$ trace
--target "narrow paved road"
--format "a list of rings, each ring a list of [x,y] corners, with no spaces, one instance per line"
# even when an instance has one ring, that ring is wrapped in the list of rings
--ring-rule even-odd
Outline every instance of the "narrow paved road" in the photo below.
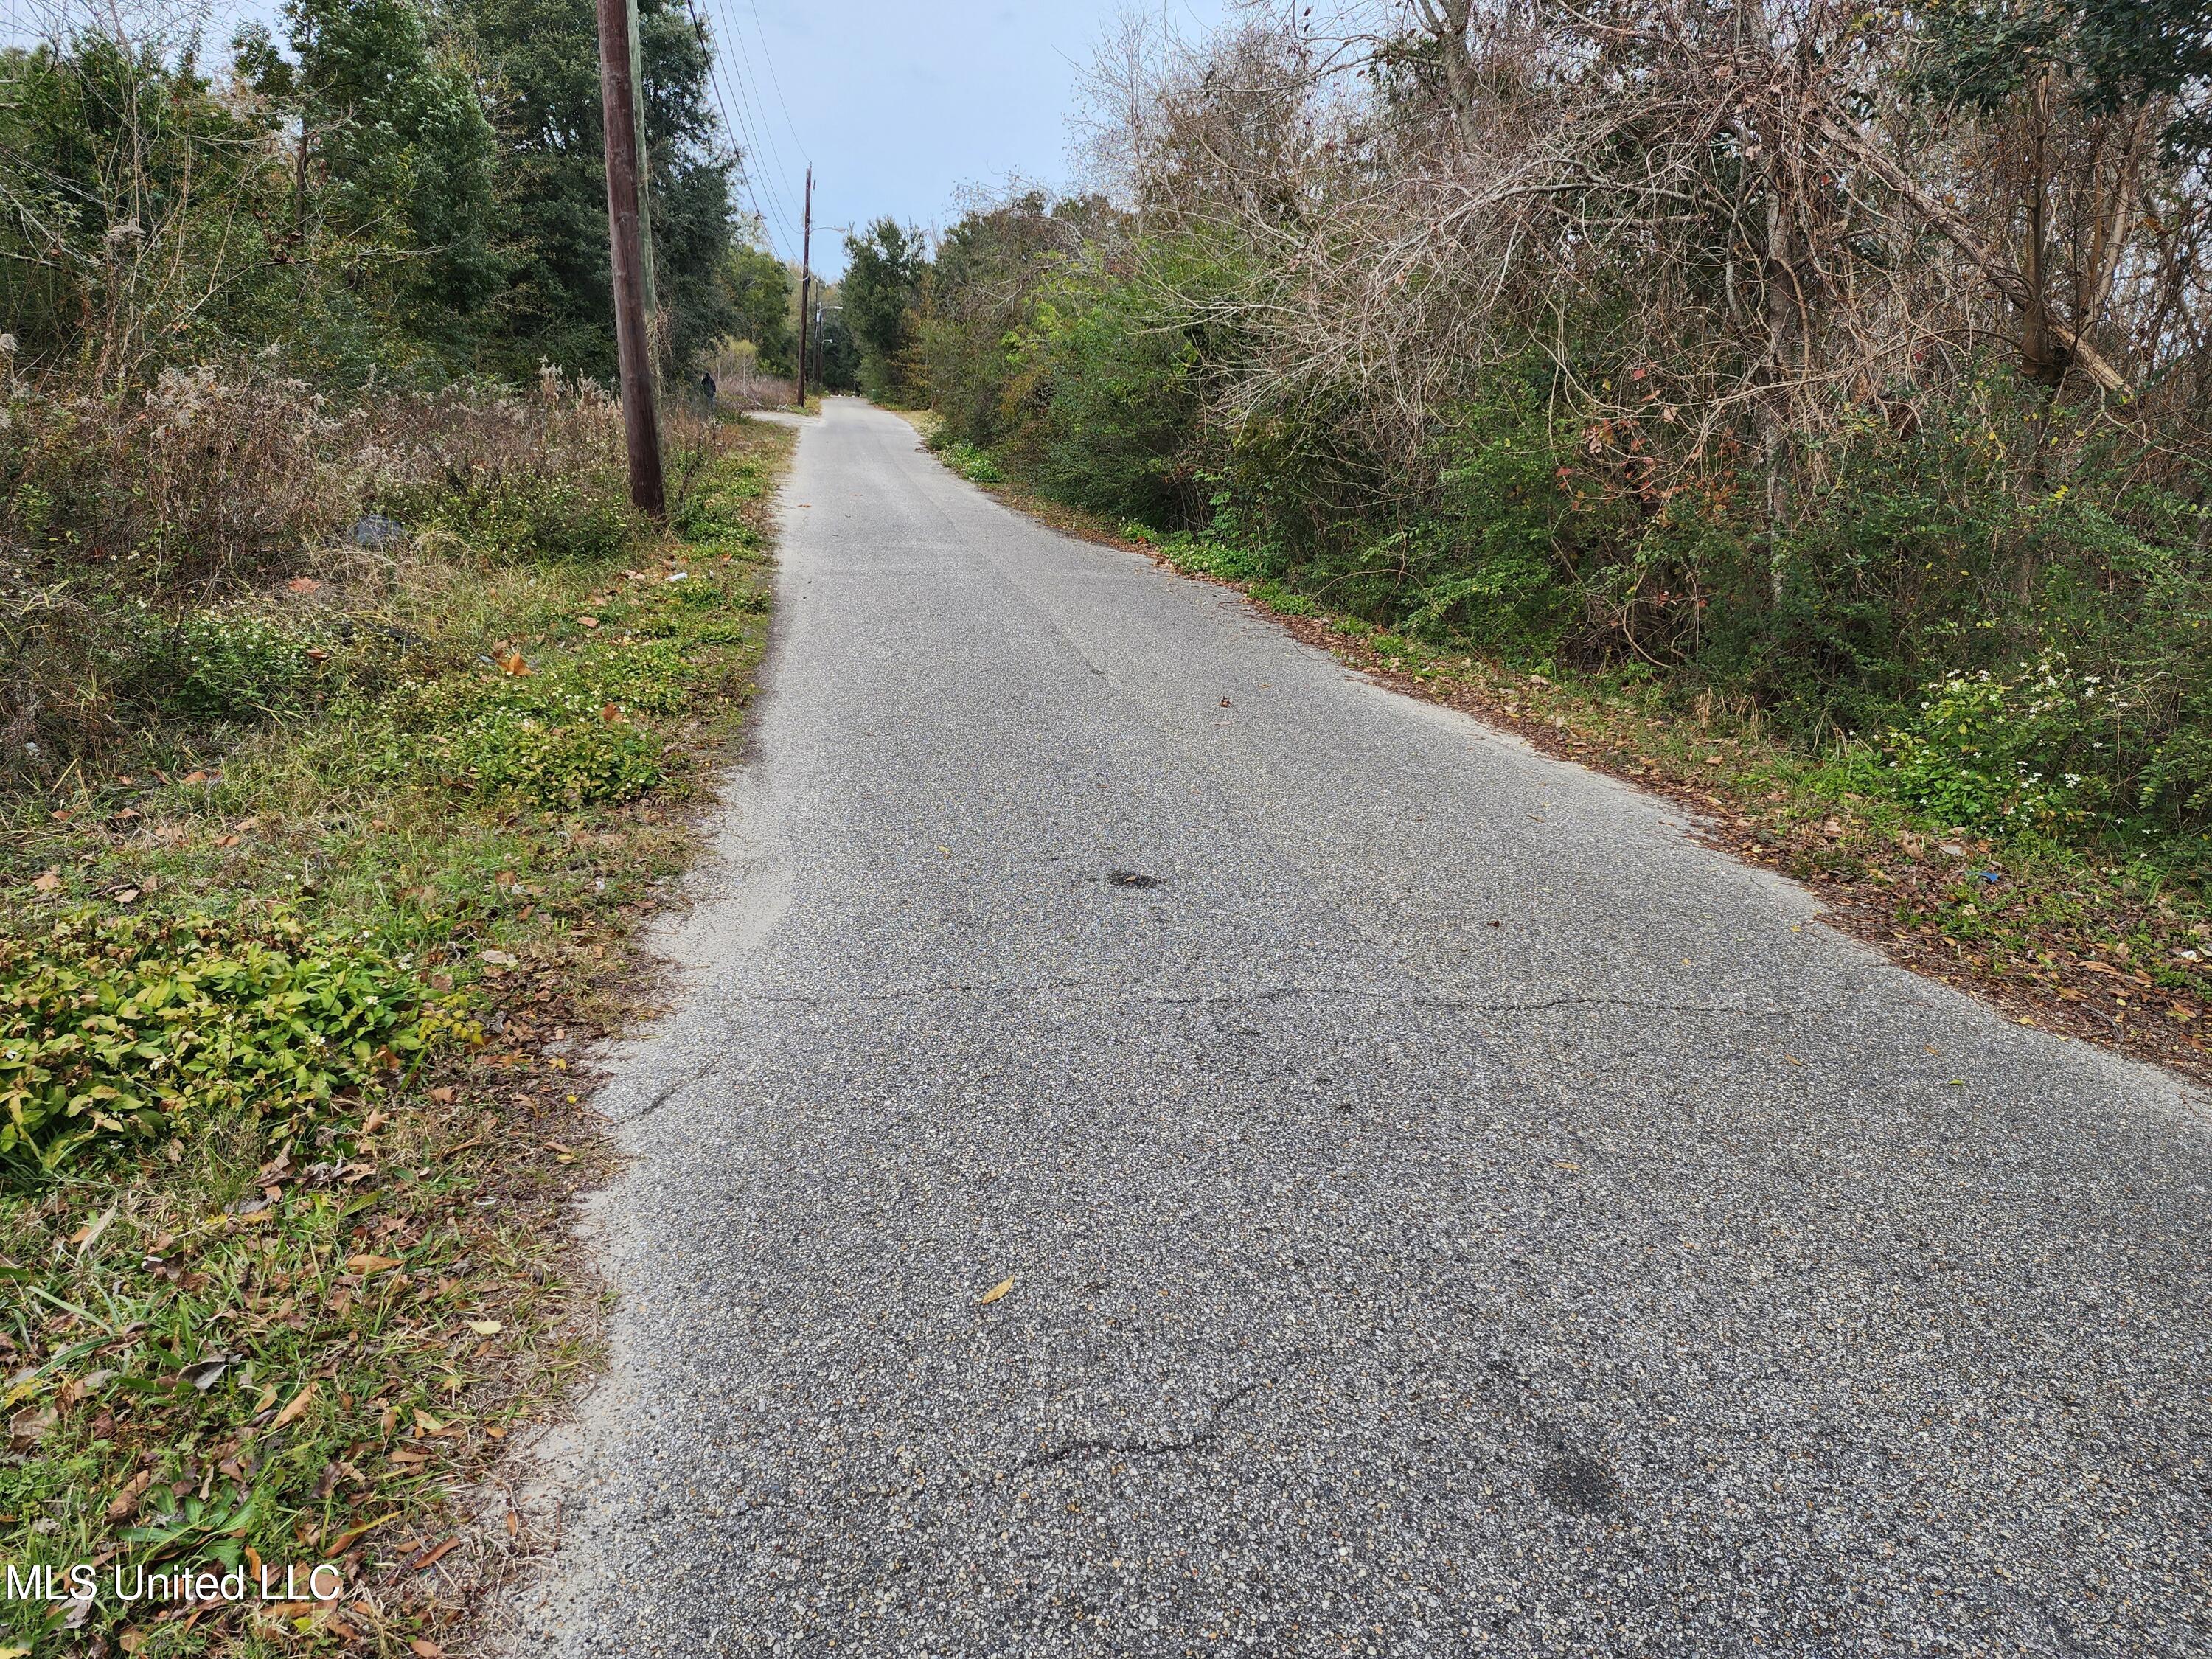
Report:
[[[842,401],[805,432],[786,502],[780,634],[752,764],[729,805],[723,866],[671,948],[691,969],[681,1007],[626,1054],[604,1101],[636,1162],[597,1212],[617,1310],[614,1369],[575,1430],[564,1545],[531,1601],[526,1651],[583,1655],[2172,1655],[2212,1652],[2212,1104],[2161,1075],[2020,1028],[1820,927],[1804,894],[1697,845],[1668,805],[1360,680],[1216,590],[1035,527],[942,470],[893,416]]]

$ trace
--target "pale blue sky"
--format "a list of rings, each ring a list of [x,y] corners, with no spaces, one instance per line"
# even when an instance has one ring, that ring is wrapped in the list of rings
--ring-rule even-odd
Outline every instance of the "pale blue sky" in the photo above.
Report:
[[[883,213],[927,227],[950,222],[955,194],[963,185],[994,185],[1013,174],[1053,185],[1067,181],[1066,117],[1076,78],[1118,9],[1115,0],[696,0],[722,46],[722,90],[743,144],[749,127],[758,147],[753,186],[779,254],[795,260],[799,197],[805,157],[817,169],[815,268],[833,276],[843,265],[839,226],[860,225]],[[1145,7],[1194,33],[1222,16],[1225,0],[1150,0]]]

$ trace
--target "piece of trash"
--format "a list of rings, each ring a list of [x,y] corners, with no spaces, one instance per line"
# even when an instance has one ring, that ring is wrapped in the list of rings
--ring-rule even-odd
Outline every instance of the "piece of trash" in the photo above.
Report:
[[[358,519],[348,532],[348,540],[354,545],[373,550],[384,551],[404,542],[408,533],[404,526],[397,521],[381,514],[368,514]]]

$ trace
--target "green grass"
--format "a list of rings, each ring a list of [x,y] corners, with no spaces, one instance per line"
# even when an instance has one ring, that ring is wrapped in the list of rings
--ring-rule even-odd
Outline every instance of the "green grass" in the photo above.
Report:
[[[289,688],[260,718],[171,727],[106,776],[72,775],[66,793],[18,801],[4,861],[9,918],[0,942],[7,1035],[42,1050],[64,1097],[112,1091],[0,1152],[0,1356],[11,1443],[0,1471],[0,1558],[14,1564],[232,1565],[342,1564],[343,1604],[159,1618],[103,1600],[82,1632],[58,1628],[64,1609],[0,1601],[0,1651],[73,1652],[94,1632],[121,1652],[262,1654],[433,1640],[454,1608],[436,1588],[471,1552],[407,1570],[453,1533],[453,1490],[487,1465],[508,1426],[545,1410],[595,1352],[595,1289],[573,1262],[562,1206],[609,1165],[580,1101],[572,1055],[638,1004],[626,942],[694,847],[683,811],[741,728],[766,634],[769,586],[763,501],[790,441],[778,428],[726,427],[662,540],[634,540],[592,556],[537,557],[491,513],[493,543],[432,534],[373,586],[334,567],[303,605],[288,591],[235,633],[252,648],[210,650],[208,706],[235,717],[240,680]],[[90,1021],[111,1053],[70,1046]],[[260,950],[252,974],[217,972]]]

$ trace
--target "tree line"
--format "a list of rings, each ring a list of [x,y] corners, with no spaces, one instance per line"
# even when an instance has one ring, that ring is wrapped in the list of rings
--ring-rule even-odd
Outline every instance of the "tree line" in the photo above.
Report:
[[[249,25],[213,70],[198,40],[100,27],[0,55],[0,313],[20,367],[64,370],[112,391],[162,366],[252,357],[319,384],[436,386],[461,377],[526,382],[545,363],[570,374],[611,380],[614,364],[595,20],[591,0],[288,0],[277,30]],[[747,337],[775,371],[793,368],[792,276],[734,208],[742,164],[709,105],[710,36],[685,6],[645,0],[639,15],[664,368],[685,374],[717,339]]]

